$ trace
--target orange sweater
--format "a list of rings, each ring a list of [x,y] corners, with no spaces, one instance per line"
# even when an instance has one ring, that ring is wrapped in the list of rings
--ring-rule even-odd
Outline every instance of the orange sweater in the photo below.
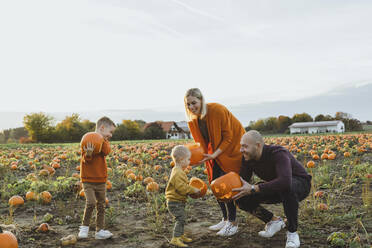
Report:
[[[208,150],[208,144],[206,144],[200,131],[198,124],[197,116],[193,116],[191,121],[188,124],[191,133],[195,141],[200,143],[206,153],[212,153],[219,148],[223,152],[215,159],[223,171],[227,173],[233,171],[239,173],[242,162],[242,155],[240,151],[240,140],[245,131],[239,120],[223,105],[216,103],[207,103],[207,113],[205,117],[208,130],[209,138],[211,145]],[[212,178],[212,170],[211,165],[207,162],[207,168],[209,180],[210,182]]]
[[[81,150],[81,154],[82,154],[80,166],[80,174],[81,180],[82,182],[86,182],[105,183],[107,180],[107,165],[105,157],[111,152],[111,150],[109,142],[105,140],[102,146],[101,153],[92,155],[91,157],[87,156],[82,147]]]

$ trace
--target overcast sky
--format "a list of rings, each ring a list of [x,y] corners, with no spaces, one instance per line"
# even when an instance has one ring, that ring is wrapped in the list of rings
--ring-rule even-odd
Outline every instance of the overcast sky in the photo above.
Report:
[[[184,93],[190,87],[200,87],[209,101],[218,101],[226,105],[232,105],[279,100],[293,100],[320,94],[353,84],[363,84],[372,82],[372,1],[354,0],[295,0],[291,1],[265,0],[88,0],[32,0],[0,1],[0,80],[1,86],[0,111],[73,111],[111,109],[168,109],[182,108]]]

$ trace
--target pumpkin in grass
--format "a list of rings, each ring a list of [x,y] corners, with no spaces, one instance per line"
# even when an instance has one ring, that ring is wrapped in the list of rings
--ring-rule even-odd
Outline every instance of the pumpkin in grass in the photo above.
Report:
[[[350,152],[344,152],[344,157],[350,157],[351,156]]]
[[[80,198],[81,197],[85,197],[85,193],[84,189],[81,189],[79,193]]]
[[[150,192],[157,192],[159,189],[159,185],[155,182],[151,182],[146,186],[146,190]]]
[[[47,223],[43,223],[38,227],[37,231],[42,232],[48,232],[50,228],[48,224]]]
[[[328,205],[324,203],[320,203],[319,202],[318,209],[323,211],[328,210]]]
[[[311,157],[315,160],[318,160],[319,159],[319,155],[315,154]]]
[[[83,150],[85,146],[86,147],[88,143],[91,143],[94,147],[93,155],[94,154],[98,154],[101,152],[104,139],[102,135],[96,132],[87,132],[82,138],[80,145],[80,146]]]
[[[16,236],[12,233],[8,231],[3,231],[1,227],[0,228],[0,247],[3,248],[18,248],[18,244]]]
[[[191,195],[190,196],[195,199],[201,197],[202,197],[206,194],[207,190],[207,186],[205,182],[202,180],[198,178],[194,177],[193,176],[190,180],[190,181],[189,185],[200,190],[200,194],[196,195],[193,194]]]
[[[200,143],[191,143],[189,144],[185,144],[185,147],[187,147],[191,153],[190,161],[190,165],[196,165],[200,163],[200,161],[204,159],[204,151],[202,147],[201,148]]]
[[[211,188],[213,192],[213,193],[217,198],[218,199],[222,201],[230,201],[232,197],[239,193],[240,192],[235,192],[231,190],[233,189],[242,187],[242,183],[239,175],[235,172],[230,172],[216,179],[211,182]]]
[[[336,154],[335,153],[332,153],[328,154],[328,159],[330,160],[334,160],[336,158]]]
[[[13,196],[9,199],[9,205],[13,207],[22,205],[24,204],[24,200],[21,196],[17,195]]]
[[[73,245],[76,244],[77,240],[77,237],[74,235],[69,235],[66,237],[64,237],[60,239],[62,247],[63,246]]]
[[[45,191],[41,192],[39,196],[43,203],[50,203],[52,198],[52,196],[48,191]]]
[[[35,193],[31,191],[28,191],[26,194],[26,200],[29,201],[36,200],[37,198]]]
[[[317,191],[314,193],[314,197],[318,197],[319,198],[323,197],[324,193],[323,191]]]
[[[328,159],[328,154],[324,153],[321,155],[321,159],[324,160]]]
[[[152,182],[154,182],[154,179],[151,177],[146,177],[143,181],[146,185]]]
[[[314,161],[311,161],[307,162],[307,167],[310,168],[314,168],[315,166],[315,162]]]
[[[108,180],[107,179],[106,186],[107,191],[108,190],[112,189],[112,183]]]

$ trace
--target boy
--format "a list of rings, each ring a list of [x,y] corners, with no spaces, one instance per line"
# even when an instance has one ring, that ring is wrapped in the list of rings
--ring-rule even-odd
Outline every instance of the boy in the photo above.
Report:
[[[93,154],[94,146],[92,143],[87,143],[86,147],[81,147],[81,154],[82,154],[80,166],[80,175],[86,199],[84,214],[82,224],[79,228],[78,238],[87,238],[88,236],[90,220],[95,207],[96,209],[96,228],[95,239],[107,239],[113,237],[112,233],[104,229],[105,205],[106,193],[107,171],[106,156],[111,152],[109,141],[108,141],[112,136],[116,126],[113,121],[106,117],[102,117],[97,121],[95,132],[101,135],[104,139],[100,154]]]
[[[171,155],[175,165],[171,173],[170,178],[167,185],[165,193],[167,201],[168,211],[174,216],[176,221],[174,227],[172,241],[171,239],[170,244],[175,245],[179,247],[189,247],[182,242],[191,242],[193,239],[187,238],[184,234],[184,226],[186,221],[185,202],[186,204],[187,195],[194,194],[200,194],[200,190],[189,185],[187,176],[184,170],[189,164],[191,155],[190,151],[184,146],[178,145],[173,148]]]

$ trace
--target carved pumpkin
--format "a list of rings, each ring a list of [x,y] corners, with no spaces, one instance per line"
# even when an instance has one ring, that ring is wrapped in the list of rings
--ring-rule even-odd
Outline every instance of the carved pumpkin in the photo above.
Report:
[[[204,159],[204,151],[202,147],[201,148],[200,143],[192,143],[190,144],[185,144],[186,147],[190,150],[191,154],[190,161],[190,165],[196,165],[200,163],[200,161]]]
[[[0,226],[0,247],[3,248],[18,248],[18,244],[16,236],[12,233],[8,231],[3,231]]]
[[[12,196],[9,200],[9,205],[13,207],[17,206],[22,205],[24,204],[24,200],[21,196],[15,195],[17,196]]]
[[[214,194],[217,198],[218,199],[222,201],[227,201],[231,200],[231,198],[239,192],[233,192],[232,189],[242,187],[242,183],[239,175],[235,172],[230,172],[216,179],[211,182],[211,188]]]
[[[104,139],[102,135],[96,132],[88,132],[82,137],[82,141],[81,142],[80,147],[83,148],[87,146],[87,143],[90,143],[94,145],[94,149],[93,154],[97,154],[101,152]]]
[[[194,177],[192,177],[190,181],[189,185],[195,188],[197,188],[201,191],[199,195],[189,195],[193,198],[203,197],[206,193],[207,191],[207,187],[206,183],[202,180],[198,178]]]

